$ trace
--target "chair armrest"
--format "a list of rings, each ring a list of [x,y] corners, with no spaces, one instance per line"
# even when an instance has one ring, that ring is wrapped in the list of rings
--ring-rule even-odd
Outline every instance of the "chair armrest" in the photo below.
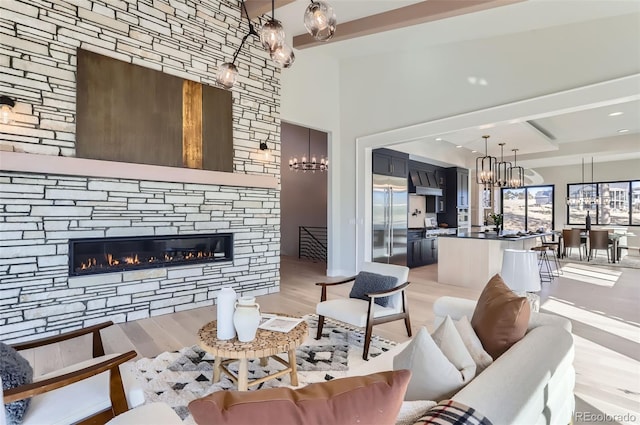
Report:
[[[138,355],[134,350],[129,352],[113,357],[101,362],[72,372],[13,388],[5,391],[3,399],[5,404],[22,399],[31,397],[51,391],[83,380],[112,369],[116,369],[123,363],[136,357]]]
[[[366,296],[367,296],[373,299],[392,295],[396,293],[404,291],[409,284],[411,282],[405,282],[403,284],[388,290],[384,290],[380,291],[367,293]]]
[[[93,357],[98,357],[104,355],[104,351],[100,335],[100,330],[113,325],[113,321],[110,321],[62,334],[21,343],[11,344],[12,347],[17,351],[40,347],[79,337],[93,332]]]
[[[319,282],[314,285],[319,286],[324,286],[322,287],[329,286],[333,286],[350,282],[351,281],[355,280],[356,276],[352,276],[343,280],[334,282]]]
[[[355,280],[356,276],[354,276],[335,282],[324,282],[316,283],[317,286],[321,286],[321,302],[323,302],[327,300],[327,287],[330,286],[334,286],[350,282],[354,280]]]

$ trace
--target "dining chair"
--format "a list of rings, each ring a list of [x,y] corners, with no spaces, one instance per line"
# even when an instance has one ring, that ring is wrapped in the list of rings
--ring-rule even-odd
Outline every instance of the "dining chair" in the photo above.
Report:
[[[609,239],[609,232],[606,230],[595,230],[591,229],[589,233],[589,249],[588,262],[593,258],[593,251],[596,250],[596,257],[598,250],[605,250],[607,254],[607,258],[608,262],[611,262],[610,252],[609,251],[613,249],[613,243]]]
[[[574,229],[563,229],[562,233],[563,235],[563,241],[564,249],[563,254],[566,258],[567,254],[567,249],[578,248],[580,256],[580,260],[582,260],[582,247],[584,246],[586,256],[586,241],[583,241],[581,234],[581,229],[572,228]]]

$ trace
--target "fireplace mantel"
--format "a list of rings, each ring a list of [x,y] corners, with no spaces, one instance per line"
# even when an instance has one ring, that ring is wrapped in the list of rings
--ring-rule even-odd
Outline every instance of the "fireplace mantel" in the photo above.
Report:
[[[0,171],[7,171],[91,177],[99,177],[171,182],[202,184],[209,184],[225,186],[248,187],[272,189],[276,189],[278,185],[277,178],[273,176],[244,174],[152,165],[118,162],[48,155],[0,151]]]

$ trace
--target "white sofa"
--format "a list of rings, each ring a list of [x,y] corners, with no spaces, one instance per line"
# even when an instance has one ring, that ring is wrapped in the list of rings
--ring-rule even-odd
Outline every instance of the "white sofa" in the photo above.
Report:
[[[549,314],[532,312],[527,335],[513,346],[451,398],[475,409],[492,421],[493,425],[520,424],[525,425],[548,424],[567,424],[571,422],[576,400],[573,393],[575,382],[575,371],[573,367],[574,348],[570,321],[562,317]],[[438,299],[434,305],[434,311],[436,315],[436,328],[447,315],[456,320],[464,316],[471,318],[475,307],[475,301],[450,297],[443,297]],[[371,360],[361,368],[351,371],[350,375],[361,375],[393,369],[393,357],[409,343],[405,341],[388,352]]]

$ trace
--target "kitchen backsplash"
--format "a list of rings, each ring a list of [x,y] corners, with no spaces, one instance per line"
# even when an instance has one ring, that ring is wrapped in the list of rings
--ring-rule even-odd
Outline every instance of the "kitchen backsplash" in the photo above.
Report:
[[[436,219],[436,213],[426,213],[426,200],[425,196],[417,195],[409,195],[408,210],[408,228],[421,228],[425,227],[425,218],[429,217],[432,218]]]

